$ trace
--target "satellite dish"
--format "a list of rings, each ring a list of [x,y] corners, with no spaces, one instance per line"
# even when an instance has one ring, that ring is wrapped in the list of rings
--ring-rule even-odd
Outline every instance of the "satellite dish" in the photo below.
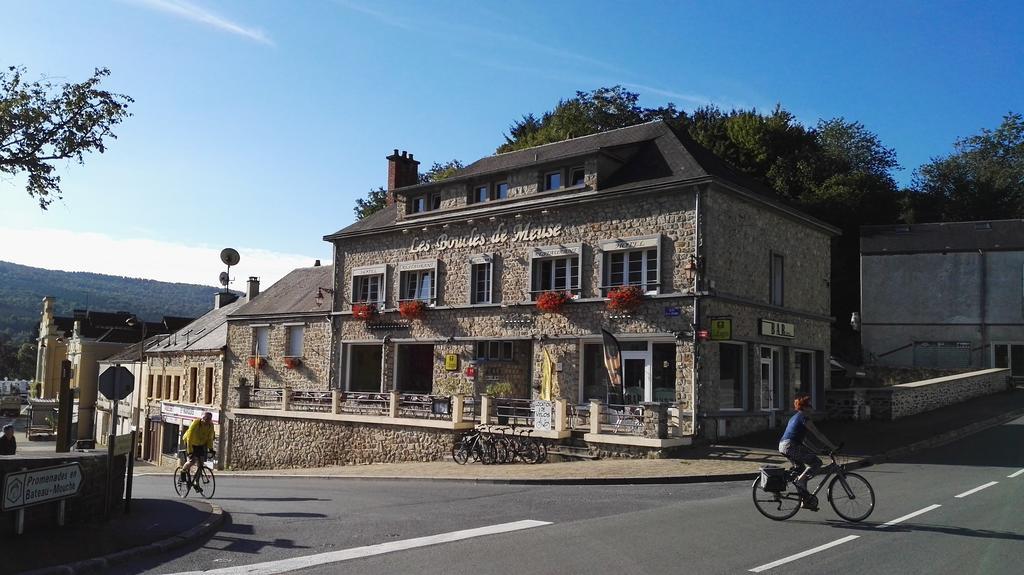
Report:
[[[219,276],[219,281],[221,285],[227,287],[229,283],[229,276],[228,272],[221,272]]]
[[[224,248],[220,253],[220,258],[223,263],[229,266],[235,265],[239,263],[240,259],[239,253],[235,249],[231,248]]]

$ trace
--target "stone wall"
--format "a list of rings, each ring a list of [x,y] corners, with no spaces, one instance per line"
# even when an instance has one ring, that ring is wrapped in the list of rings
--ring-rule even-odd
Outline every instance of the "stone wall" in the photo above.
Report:
[[[1008,387],[1009,369],[988,369],[964,374],[927,380],[884,388],[856,388],[844,390],[833,390],[829,393],[826,407],[830,418],[845,419],[857,419],[865,416],[864,405],[870,409],[870,420],[893,420],[963,402],[975,397],[1005,391]]]
[[[351,465],[413,461],[440,461],[451,457],[451,450],[458,432],[442,429],[270,416],[260,416],[236,414],[232,422],[232,451],[230,465],[232,469],[263,469],[316,467],[334,465]]]

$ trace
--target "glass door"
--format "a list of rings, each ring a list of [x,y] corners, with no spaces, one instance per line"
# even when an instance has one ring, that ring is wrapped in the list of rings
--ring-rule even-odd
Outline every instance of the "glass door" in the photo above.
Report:
[[[624,394],[623,403],[629,405],[652,401],[651,360],[651,355],[649,351],[622,351],[622,360]]]

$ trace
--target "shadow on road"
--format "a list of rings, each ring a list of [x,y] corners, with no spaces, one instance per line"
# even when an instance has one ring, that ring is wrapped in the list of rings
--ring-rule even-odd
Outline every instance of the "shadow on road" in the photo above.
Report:
[[[264,501],[287,502],[318,501],[330,501],[330,499],[318,498],[288,497],[218,497],[217,501]]]
[[[835,521],[828,521],[826,525],[834,528],[857,531],[876,532],[896,532],[900,533],[923,532],[937,533],[949,535],[987,539],[998,539],[1024,541],[1024,534],[1013,532],[999,531],[983,529],[970,529],[961,527],[908,523],[902,523],[882,529],[877,528],[880,524],[866,522],[857,524]]]

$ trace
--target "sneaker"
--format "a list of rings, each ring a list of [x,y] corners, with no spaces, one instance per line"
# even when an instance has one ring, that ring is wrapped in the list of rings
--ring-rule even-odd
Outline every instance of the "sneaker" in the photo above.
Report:
[[[801,508],[805,509],[809,511],[818,512],[819,508],[816,502],[809,500],[805,500],[801,502]]]
[[[201,494],[202,492],[203,494],[203,489],[198,485],[194,485],[193,487],[194,491]],[[814,510],[817,510],[816,506]]]

